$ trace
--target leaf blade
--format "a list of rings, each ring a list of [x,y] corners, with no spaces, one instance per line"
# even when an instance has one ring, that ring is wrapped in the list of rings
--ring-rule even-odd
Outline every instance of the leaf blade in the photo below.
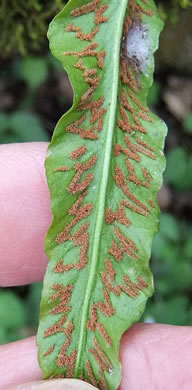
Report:
[[[139,1],[121,2],[100,0],[92,1],[72,0],[53,22],[50,32],[51,45],[55,55],[62,61],[71,78],[75,93],[73,107],[58,123],[48,154],[46,165],[49,186],[51,191],[52,208],[54,219],[46,240],[46,248],[50,261],[44,283],[44,292],[41,309],[42,315],[38,338],[41,364],[45,377],[61,375],[79,377],[88,381],[102,389],[117,389],[121,377],[118,356],[119,344],[121,335],[132,322],[138,320],[144,308],[147,296],[152,295],[153,287],[151,274],[148,264],[152,236],[157,229],[156,194],[162,180],[157,173],[164,169],[164,162],[161,150],[166,129],[146,107],[147,91],[151,83],[153,67],[152,54],[157,45],[158,31],[153,29],[157,19],[153,2],[142,2],[142,8]],[[149,57],[138,51],[135,63],[133,51],[128,58],[125,48],[126,30],[131,21],[134,35],[147,35],[146,50]],[[119,20],[118,29],[114,31],[114,20]],[[149,22],[152,7],[154,17],[153,22]],[[150,40],[149,34],[155,34],[154,43]],[[156,135],[153,129],[154,120],[157,128]],[[124,29],[124,40],[122,44],[122,29]],[[91,43],[85,41],[85,37],[91,39]],[[136,17],[140,18],[140,22],[135,23]],[[147,66],[143,62],[143,54]]]

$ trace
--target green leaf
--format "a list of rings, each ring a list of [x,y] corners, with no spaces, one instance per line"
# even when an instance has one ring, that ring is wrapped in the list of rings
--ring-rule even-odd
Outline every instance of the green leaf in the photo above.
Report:
[[[192,188],[192,177],[191,173],[192,165],[192,159],[190,155],[189,157],[183,147],[177,147],[169,151],[167,155],[167,167],[165,173],[165,180],[169,183],[173,185],[176,189],[181,190],[186,190]]]
[[[41,299],[42,282],[37,282],[39,283],[35,283],[30,286],[30,291],[26,304],[28,311],[28,323],[33,325],[38,326],[39,318],[40,301]]]
[[[7,336],[6,329],[4,327],[0,326],[0,345],[3,344],[5,344],[7,341]]]
[[[2,328],[9,329],[17,328],[22,327],[25,323],[25,314],[24,307],[21,301],[17,295],[10,291],[0,291],[0,305],[1,309],[0,314],[0,323]]]
[[[167,300],[166,301],[156,302],[149,307],[145,314],[144,319],[147,319],[147,317],[152,317],[155,321],[156,322],[169,324],[174,325],[188,325],[188,312],[189,300],[187,297],[183,296],[176,296]]]
[[[38,116],[34,114],[28,112],[20,111],[16,111],[15,113],[9,114],[0,114],[0,143],[19,142],[23,142],[44,141],[48,141],[49,138],[44,129]]]
[[[160,99],[160,95],[161,91],[160,84],[157,82],[153,82],[152,86],[150,87],[148,96],[147,101],[149,106],[153,105],[157,105],[155,104],[159,103]]]
[[[1,112],[0,113],[0,137],[3,135],[4,131],[5,127],[6,129],[7,123],[8,122],[7,115],[5,113]]]
[[[165,166],[163,151],[166,128],[162,121],[149,111],[146,105],[148,89],[151,85],[154,66],[153,53],[158,45],[158,37],[162,26],[153,1],[113,0],[71,0],[60,14],[55,18],[50,27],[49,36],[52,52],[63,64],[69,75],[74,91],[74,101],[72,109],[62,117],[57,126],[49,149],[46,164],[48,182],[51,194],[53,221],[46,239],[46,249],[49,259],[48,269],[44,281],[39,328],[38,332],[39,360],[45,377],[70,377],[81,378],[102,389],[117,389],[121,379],[121,366],[119,360],[119,345],[122,334],[131,324],[139,319],[144,309],[147,298],[153,293],[153,284],[151,272],[148,264],[151,251],[152,237],[158,228],[159,212],[157,205],[157,194],[162,182],[162,172]]]
[[[184,128],[187,133],[192,134],[192,113],[191,113],[185,118],[184,123]]]
[[[187,163],[186,154],[184,149],[180,147],[177,147],[170,151],[167,156],[167,167],[165,173],[165,178],[168,183],[173,184],[176,188],[181,189],[183,188],[183,180],[184,180],[187,168]],[[177,169],[174,168],[177,166]]]
[[[192,244],[191,237],[186,243],[184,247],[184,255],[190,259],[192,259]]]
[[[162,235],[171,240],[175,241],[179,240],[179,230],[178,223],[175,217],[170,214],[163,213],[161,216],[160,221],[160,231]]]
[[[31,57],[27,57],[22,59],[21,66],[21,73],[24,80],[28,83],[31,88],[36,88],[47,79],[48,75],[48,67],[45,58],[35,57]]]
[[[35,141],[44,141],[48,140],[48,137],[43,127],[39,118],[39,117],[34,114],[21,111],[16,111],[10,118],[10,128],[14,130],[16,134],[18,134],[22,141],[32,142]]]

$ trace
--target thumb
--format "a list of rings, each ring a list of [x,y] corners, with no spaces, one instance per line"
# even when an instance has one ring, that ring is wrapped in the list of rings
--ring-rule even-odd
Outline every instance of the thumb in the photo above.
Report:
[[[60,380],[62,379],[52,380],[45,381],[31,382],[23,384],[21,384],[13,386],[7,388],[7,390],[58,390],[97,390],[96,388],[89,384],[85,382],[79,380],[73,379],[66,379]]]

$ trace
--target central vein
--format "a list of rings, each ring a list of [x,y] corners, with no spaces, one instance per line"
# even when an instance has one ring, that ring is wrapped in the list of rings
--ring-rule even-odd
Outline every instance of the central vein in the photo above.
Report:
[[[76,378],[78,376],[79,366],[81,361],[81,357],[84,345],[85,332],[89,309],[92,289],[94,284],[96,273],[99,256],[100,244],[103,222],[105,214],[105,207],[107,192],[107,188],[110,170],[111,156],[113,137],[116,114],[118,86],[119,82],[119,67],[120,51],[122,32],[124,18],[128,0],[121,0],[119,7],[119,11],[115,8],[116,17],[112,21],[116,21],[116,25],[110,26],[114,36],[110,37],[113,41],[113,52],[111,53],[110,60],[113,66],[108,68],[112,69],[111,78],[111,94],[108,118],[109,120],[106,132],[104,150],[104,155],[102,167],[100,186],[98,196],[97,216],[95,226],[92,250],[90,257],[91,264],[86,291],[85,290],[84,304],[81,319],[77,357],[74,373]],[[108,72],[107,68],[105,71]]]

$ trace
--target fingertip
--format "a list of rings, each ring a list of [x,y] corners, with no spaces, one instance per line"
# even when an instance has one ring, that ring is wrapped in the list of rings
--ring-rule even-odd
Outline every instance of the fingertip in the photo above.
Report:
[[[123,335],[120,352],[123,368],[123,378],[119,390],[140,390],[141,386],[145,389],[155,390],[156,389],[162,389],[187,390],[191,389],[192,377],[191,367],[192,361],[192,354],[190,346],[192,339],[192,331],[190,327],[185,327],[160,324],[135,324]]]
[[[50,210],[50,200],[48,188],[46,180],[44,164],[48,143],[28,143],[22,144],[0,145],[0,207],[1,211],[0,226],[0,243],[1,251],[0,274],[0,285],[4,287],[8,286],[28,284],[42,279],[47,265],[47,257],[44,251],[44,239],[52,218]]]
[[[96,390],[96,388],[89,384],[85,382],[79,380],[71,379],[59,379],[55,380],[51,379],[51,380],[35,382],[26,383],[19,385],[9,387],[7,390],[58,390]]]
[[[37,352],[36,339],[34,336],[29,338],[0,346],[0,389],[5,390],[9,386],[17,385],[21,383],[39,380],[43,379],[42,378],[42,372],[39,366],[37,356]]]

